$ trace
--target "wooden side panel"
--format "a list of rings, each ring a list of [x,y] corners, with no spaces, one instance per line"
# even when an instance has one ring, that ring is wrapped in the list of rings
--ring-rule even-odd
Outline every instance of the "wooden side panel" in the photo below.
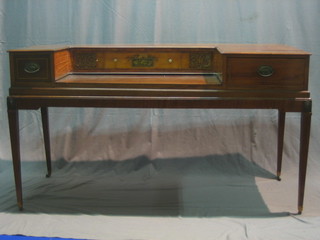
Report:
[[[54,71],[55,79],[58,79],[66,75],[72,71],[72,67],[71,58],[69,50],[62,50],[64,51],[59,51],[54,53]]]
[[[226,57],[224,56],[219,52],[215,49],[214,56],[213,65],[214,71],[220,79],[220,81],[224,87],[225,84],[224,80],[225,78],[226,73],[225,70],[225,61]]]

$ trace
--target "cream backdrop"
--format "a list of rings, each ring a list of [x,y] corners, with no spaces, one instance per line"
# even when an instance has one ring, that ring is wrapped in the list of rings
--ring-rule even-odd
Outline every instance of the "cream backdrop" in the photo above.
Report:
[[[0,108],[1,114],[0,131],[0,223],[0,233],[103,239],[140,239],[210,239],[267,239],[312,239],[319,234],[320,224],[320,167],[319,150],[320,142],[319,117],[320,33],[320,0],[93,0],[0,0]],[[44,179],[44,153],[42,141],[41,118],[39,111],[22,111],[20,115],[21,143],[26,211],[17,215],[16,211],[6,108],[6,98],[10,84],[8,49],[47,44],[160,44],[164,43],[275,43],[291,45],[312,52],[310,71],[310,88],[313,100],[313,114],[305,208],[304,215],[300,216],[281,214],[296,211],[297,168],[299,128],[299,114],[287,114],[284,156],[283,179],[280,183],[271,179],[275,171],[277,118],[277,112],[272,110],[172,110],[150,109],[65,109],[53,108],[49,110],[52,154],[54,162],[54,171],[51,179]],[[67,227],[67,221],[74,221],[74,225]],[[93,196],[91,202],[84,191]],[[84,189],[74,190],[84,184]],[[136,193],[130,195],[126,190]],[[266,217],[253,218],[257,215]]]

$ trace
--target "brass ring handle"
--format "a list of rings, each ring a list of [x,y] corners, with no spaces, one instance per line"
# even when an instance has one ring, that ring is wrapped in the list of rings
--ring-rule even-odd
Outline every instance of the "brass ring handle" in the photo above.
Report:
[[[262,77],[269,77],[273,75],[274,71],[274,69],[270,66],[267,65],[263,65],[259,67],[257,73],[258,71],[258,74]]]
[[[27,62],[24,67],[24,71],[27,73],[32,74],[36,73],[40,71],[40,65],[38,63],[34,62]]]

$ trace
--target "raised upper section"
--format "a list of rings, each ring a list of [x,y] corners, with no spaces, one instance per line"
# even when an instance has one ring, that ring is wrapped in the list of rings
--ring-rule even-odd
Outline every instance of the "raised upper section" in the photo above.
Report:
[[[217,92],[218,91],[251,91],[255,90],[264,91],[285,91],[293,96],[307,96],[309,61],[309,53],[289,46],[273,44],[269,45],[257,44],[219,44],[217,45],[119,45],[79,46],[35,46],[22,49],[10,50],[11,82],[10,94],[39,94],[45,90],[51,94],[68,95],[72,89],[82,89],[85,95],[105,94],[117,94],[114,88],[138,91],[140,89],[178,89],[191,92],[192,90]]]

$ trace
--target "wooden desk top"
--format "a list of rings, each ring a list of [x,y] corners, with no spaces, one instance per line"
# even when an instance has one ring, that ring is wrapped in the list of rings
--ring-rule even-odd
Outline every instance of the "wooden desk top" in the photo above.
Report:
[[[221,53],[228,54],[240,54],[238,53],[247,54],[296,54],[312,54],[308,52],[291,46],[278,44],[147,44],[149,45],[141,44],[120,45],[118,44],[108,44],[104,45],[39,45],[16,49],[7,50],[10,52],[17,52],[40,51],[58,51],[75,48],[98,48],[102,49],[111,48],[143,48],[147,49],[153,48],[157,48],[161,49],[166,48],[217,48]]]

